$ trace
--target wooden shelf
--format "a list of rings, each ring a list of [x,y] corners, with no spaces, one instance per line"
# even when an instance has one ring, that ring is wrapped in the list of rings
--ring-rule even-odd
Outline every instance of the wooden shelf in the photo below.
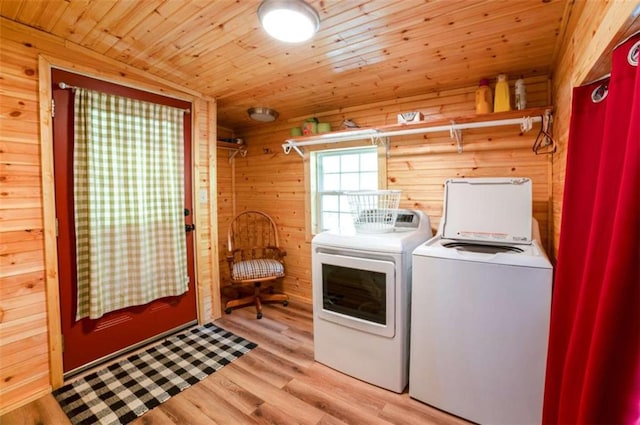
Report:
[[[450,131],[452,137],[458,141],[458,151],[462,153],[462,139],[461,130],[472,128],[476,128],[524,124],[528,119],[529,124],[543,121],[543,116],[551,114],[552,106],[478,115],[477,114],[438,120],[422,121],[417,123],[388,125],[376,127],[362,128],[299,137],[287,139],[283,146],[284,152],[288,154],[292,149],[304,157],[302,147],[311,145],[359,140],[370,138],[388,144],[388,140],[383,140],[395,136],[413,134],[422,134],[431,132]]]
[[[417,123],[405,124],[395,124],[377,127],[375,128],[380,131],[391,131],[410,128],[429,128],[437,126],[450,125],[452,121],[458,124],[478,123],[492,121],[499,121],[513,119],[520,119],[524,117],[532,117],[536,116],[540,117],[549,111],[553,111],[551,106],[528,108],[524,110],[515,110],[504,112],[500,112],[485,114],[476,114],[454,117],[455,118],[426,121],[422,121]]]

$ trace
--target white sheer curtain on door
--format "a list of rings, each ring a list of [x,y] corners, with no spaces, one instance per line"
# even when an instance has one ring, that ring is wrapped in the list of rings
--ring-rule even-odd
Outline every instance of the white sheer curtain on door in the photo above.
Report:
[[[84,317],[97,318],[108,312],[127,307],[144,304],[162,297],[179,295],[187,291],[188,278],[184,224],[184,175],[183,110],[171,107],[79,88],[78,87],[75,91],[74,166],[74,202],[77,260],[77,321]]]

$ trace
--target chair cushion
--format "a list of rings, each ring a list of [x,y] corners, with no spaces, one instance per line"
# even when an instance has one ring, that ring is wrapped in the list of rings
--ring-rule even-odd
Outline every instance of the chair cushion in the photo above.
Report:
[[[282,264],[276,260],[270,259],[255,259],[253,260],[242,261],[233,265],[232,276],[233,280],[242,280],[257,279],[271,277],[284,277],[284,268]]]

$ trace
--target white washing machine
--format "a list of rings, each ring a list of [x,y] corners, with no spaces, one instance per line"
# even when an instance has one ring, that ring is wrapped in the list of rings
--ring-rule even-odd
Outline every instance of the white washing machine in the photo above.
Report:
[[[315,236],[312,242],[312,274],[314,325],[314,357],[316,361],[356,378],[395,392],[403,392],[408,382],[409,333],[412,250],[431,237],[432,233],[428,216],[420,211],[400,210],[393,231],[386,233],[324,232]]]
[[[411,397],[448,412],[480,424],[541,424],[549,328],[552,281],[552,266],[539,242],[538,224],[531,216],[531,181],[527,179],[451,179],[445,183],[445,206],[441,224],[437,235],[413,251],[414,274],[412,308],[409,393]]]

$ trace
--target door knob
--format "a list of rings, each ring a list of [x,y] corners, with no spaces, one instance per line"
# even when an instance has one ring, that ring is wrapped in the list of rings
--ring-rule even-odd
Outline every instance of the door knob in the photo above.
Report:
[[[195,225],[193,224],[185,224],[185,232],[187,232],[187,233],[192,231],[195,230]]]

